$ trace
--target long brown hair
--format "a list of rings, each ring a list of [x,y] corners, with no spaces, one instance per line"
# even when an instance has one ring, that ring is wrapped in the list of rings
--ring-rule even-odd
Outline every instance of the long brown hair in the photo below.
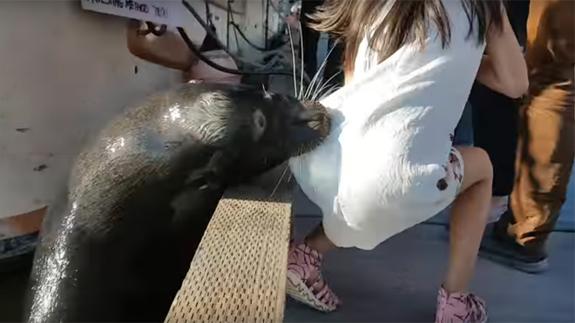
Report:
[[[451,36],[450,24],[442,0],[328,0],[309,18],[313,21],[309,25],[318,31],[329,33],[345,43],[344,60],[344,71],[347,79],[351,75],[358,47],[368,30],[375,26],[373,35],[369,40],[369,46],[378,53],[380,62],[390,56],[409,41],[416,40],[421,46],[427,36],[428,22],[432,21],[438,28],[444,48],[449,44]],[[469,30],[468,37],[474,33],[474,21],[477,20],[477,41],[480,43],[484,41],[488,28],[492,24],[500,30],[502,25],[502,0],[461,0],[469,21]],[[385,5],[389,5],[389,11],[382,20],[381,13]]]

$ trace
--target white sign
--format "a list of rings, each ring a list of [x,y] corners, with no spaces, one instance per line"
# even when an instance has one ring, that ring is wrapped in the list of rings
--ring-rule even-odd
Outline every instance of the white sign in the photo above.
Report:
[[[185,26],[186,13],[186,9],[181,2],[181,0],[139,0],[135,1],[131,0],[81,0],[82,8],[86,10],[136,19],[140,20],[153,22],[157,24],[164,24],[173,27],[180,27]]]

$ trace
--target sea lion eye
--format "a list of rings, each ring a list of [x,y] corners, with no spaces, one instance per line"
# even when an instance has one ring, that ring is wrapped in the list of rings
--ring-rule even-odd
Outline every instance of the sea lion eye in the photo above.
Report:
[[[267,121],[265,116],[261,110],[255,110],[253,114],[253,139],[257,141],[262,136],[265,131],[267,125]]]

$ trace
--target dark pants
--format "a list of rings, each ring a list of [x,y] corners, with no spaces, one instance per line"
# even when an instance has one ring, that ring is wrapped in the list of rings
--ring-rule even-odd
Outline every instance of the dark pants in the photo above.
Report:
[[[470,100],[473,112],[473,122],[474,142],[475,146],[484,149],[490,157],[493,167],[494,175],[492,188],[494,196],[505,196],[510,194],[514,185],[515,163],[515,155],[517,144],[518,102],[506,96],[496,92],[477,82],[473,86],[470,96]]]
[[[464,110],[461,117],[455,130],[454,136],[454,140],[453,144],[456,146],[474,146],[473,120],[472,112],[472,108],[470,102],[468,101],[465,106]]]
[[[494,174],[492,190],[494,196],[506,196],[510,194],[513,188],[515,172],[515,154],[517,146],[517,134],[519,102],[504,95],[494,91],[476,81],[469,96],[473,111],[473,124],[475,145],[485,150],[489,155],[493,165]],[[520,44],[525,47],[527,33],[527,21],[530,1],[526,0],[507,1],[507,13],[514,32]]]

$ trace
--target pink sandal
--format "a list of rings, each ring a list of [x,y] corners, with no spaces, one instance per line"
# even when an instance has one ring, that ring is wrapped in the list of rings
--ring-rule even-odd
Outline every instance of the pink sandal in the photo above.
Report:
[[[321,274],[322,255],[304,243],[290,247],[288,259],[287,284],[287,294],[294,299],[311,307],[319,311],[326,312],[334,311],[341,303],[338,298],[328,286]]]
[[[487,322],[487,314],[485,302],[475,295],[468,293],[449,293],[442,287],[439,291],[437,302],[436,323],[480,323]]]

